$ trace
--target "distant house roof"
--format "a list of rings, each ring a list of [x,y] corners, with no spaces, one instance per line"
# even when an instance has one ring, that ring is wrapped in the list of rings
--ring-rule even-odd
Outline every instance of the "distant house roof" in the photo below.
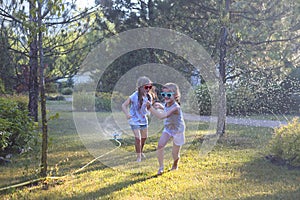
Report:
[[[73,77],[74,84],[85,83],[91,82],[92,80],[90,76],[91,74],[90,72],[86,72],[82,74],[78,74]]]
[[[91,74],[90,72],[86,72],[82,74],[78,74],[72,77],[72,79],[74,82],[74,84],[85,83],[87,83],[93,80],[91,79],[90,74]],[[68,78],[61,78],[63,79],[59,79],[55,82],[61,83],[69,81],[68,80]]]

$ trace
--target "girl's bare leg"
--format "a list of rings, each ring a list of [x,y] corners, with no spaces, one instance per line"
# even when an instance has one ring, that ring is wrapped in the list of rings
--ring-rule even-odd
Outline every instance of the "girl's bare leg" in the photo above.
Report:
[[[173,165],[171,169],[172,170],[177,170],[178,168],[178,164],[180,156],[180,152],[181,146],[176,145],[173,141],[172,153],[173,161],[174,159]]]
[[[145,143],[146,140],[148,135],[148,128],[147,128],[145,129],[144,129],[140,131],[141,133],[141,152],[142,156],[144,156],[143,151],[143,150]]]
[[[164,164],[164,147],[165,147],[167,143],[170,138],[170,136],[168,134],[164,133],[163,132],[158,143],[157,152],[158,159],[159,165],[159,169],[158,174],[161,174],[163,172]]]
[[[135,136],[135,148],[137,155],[137,162],[140,162],[141,160],[141,134],[139,129],[135,129],[134,131],[133,129],[133,132]]]

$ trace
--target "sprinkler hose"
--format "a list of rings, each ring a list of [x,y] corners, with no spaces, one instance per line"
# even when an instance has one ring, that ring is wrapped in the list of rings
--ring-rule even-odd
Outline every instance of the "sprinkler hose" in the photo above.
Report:
[[[121,142],[116,138],[113,139],[118,143],[118,146],[110,151],[107,152],[97,157],[86,164],[80,168],[73,172],[69,174],[62,176],[54,177],[56,176],[44,177],[40,178],[31,180],[24,182],[8,186],[1,188],[0,187],[0,192],[11,189],[16,188],[17,188],[31,184],[37,183],[38,182],[43,181],[47,179],[59,179],[64,178],[68,176],[71,176],[83,170],[88,166],[94,162],[98,159],[110,153],[111,153],[117,149],[121,147]]]

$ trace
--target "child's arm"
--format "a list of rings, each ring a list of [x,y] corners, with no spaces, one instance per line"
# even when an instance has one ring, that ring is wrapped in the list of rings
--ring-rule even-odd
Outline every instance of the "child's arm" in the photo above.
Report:
[[[162,109],[163,111],[164,107],[161,103],[157,102],[156,101],[153,105],[155,109]]]
[[[178,114],[178,112],[179,112],[177,107],[172,108],[172,109],[167,112],[159,112],[159,111],[155,109],[151,106],[149,110],[150,110],[152,114],[154,114],[157,118],[162,119],[166,118],[172,114]]]
[[[130,120],[131,116],[128,111],[128,107],[131,101],[129,97],[122,105],[122,110],[125,114],[128,120],[129,118]]]

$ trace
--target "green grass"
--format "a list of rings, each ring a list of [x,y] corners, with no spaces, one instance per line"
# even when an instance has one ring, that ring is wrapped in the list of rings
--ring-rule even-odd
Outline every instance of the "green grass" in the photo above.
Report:
[[[93,163],[77,174],[66,176],[83,166],[101,153],[101,145],[105,145],[105,140],[95,141],[93,137],[82,138],[78,135],[72,118],[71,103],[63,102],[48,102],[49,116],[59,112],[60,118],[49,121],[49,134],[50,138],[48,160],[50,176],[65,176],[61,179],[47,179],[45,182],[20,188],[7,190],[0,195],[0,199],[130,199],[233,199],[297,199],[300,195],[300,170],[289,170],[283,166],[276,166],[263,159],[267,152],[267,145],[271,137],[272,129],[232,125],[228,125],[226,135],[218,140],[217,144],[207,156],[200,156],[199,152],[203,139],[203,135],[207,133],[208,124],[187,121],[187,142],[182,151],[179,171],[167,172],[161,176],[156,177],[157,167],[157,161],[155,151],[159,134],[152,134],[145,147],[147,158],[140,164],[136,163],[130,153],[134,151],[133,140],[130,136],[130,131],[123,134],[122,145],[119,152],[113,152],[100,160]],[[30,155],[29,157],[13,156],[13,163],[0,166],[0,187],[17,183],[37,177],[39,160],[38,156]],[[166,168],[171,167],[172,163],[169,146],[166,150]],[[104,165],[102,161],[106,162],[111,158],[118,158],[117,163],[112,163],[113,168]],[[105,124],[101,119],[107,119],[107,113],[98,113],[98,119]],[[93,141],[95,146],[86,146],[87,142],[91,145]],[[121,151],[124,155],[117,155]],[[117,143],[112,143],[115,148]]]

